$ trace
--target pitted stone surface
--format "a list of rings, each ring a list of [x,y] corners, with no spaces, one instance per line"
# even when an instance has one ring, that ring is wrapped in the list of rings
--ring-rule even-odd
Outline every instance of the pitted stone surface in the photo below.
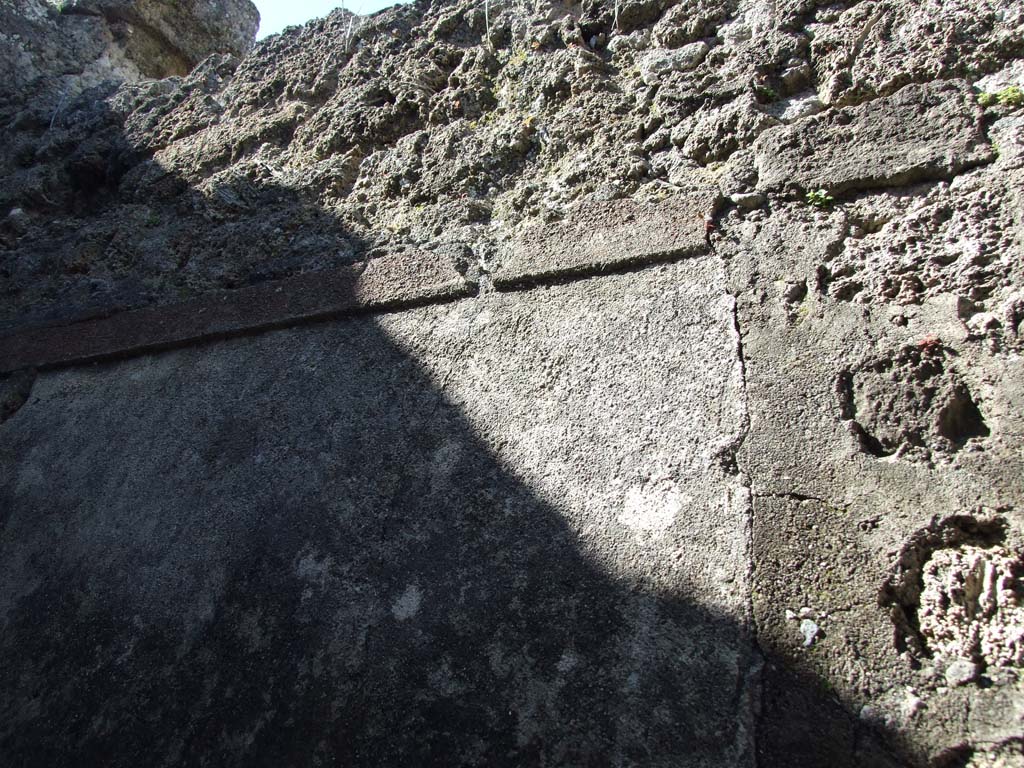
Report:
[[[981,113],[966,83],[954,81],[907,86],[893,95],[858,106],[829,111],[790,125],[767,129],[754,144],[760,189],[779,189],[790,185],[805,190],[826,189],[836,195],[854,190],[904,185],[926,180],[947,178],[966,168],[993,159],[993,154],[981,128]]]
[[[727,261],[742,333],[749,427],[736,461],[752,480],[754,570],[753,607],[760,648],[773,660],[765,669],[757,751],[764,765],[925,766],[958,742],[976,745],[979,755],[993,745],[1014,743],[1021,726],[1013,701],[1020,691],[1020,669],[994,666],[980,684],[946,685],[944,663],[907,642],[907,623],[887,595],[894,559],[913,551],[917,567],[902,582],[919,591],[929,550],[911,545],[921,529],[948,515],[970,528],[983,520],[998,520],[998,538],[967,541],[973,545],[1019,551],[1024,542],[1021,496],[1024,375],[1019,354],[993,354],[990,349],[1013,349],[1014,336],[998,333],[999,347],[972,336],[958,316],[958,299],[946,292],[916,304],[871,306],[834,298],[819,280],[822,264],[838,267],[851,224],[870,226],[852,207],[820,212],[800,203],[779,203],[774,216],[745,220],[733,212],[721,224],[727,235],[716,247]],[[1008,598],[998,621],[979,615],[958,630],[969,637],[986,633],[1012,649],[1014,638],[1002,629],[1016,608]],[[1011,215],[1013,194],[996,181],[1003,169],[988,165],[971,174],[970,185],[990,185],[993,205]],[[797,623],[804,608],[822,632],[807,649]],[[897,220],[899,208],[887,202],[888,192],[861,201]],[[918,248],[934,250],[944,229],[921,232]],[[864,737],[875,728],[898,737],[881,746]],[[986,293],[990,306],[1002,305],[1002,293]],[[902,246],[895,241],[886,258],[891,265]],[[910,444],[919,438],[931,451],[915,451]],[[827,685],[801,686],[805,680],[828,681]],[[968,401],[984,411],[981,422]]]
[[[259,25],[259,13],[251,0],[176,0],[170,3],[153,0],[57,0],[51,3],[60,7],[62,14],[100,16],[110,25],[122,24],[128,26],[126,53],[145,74],[152,76],[186,75],[201,61],[214,52],[243,56],[252,45]]]
[[[936,551],[923,569],[921,603],[918,615],[921,633],[935,654],[945,663],[966,662],[977,667],[1024,666],[1024,563],[1005,548],[966,547]]]
[[[0,110],[14,109],[18,100],[43,102],[50,110],[65,104],[70,96],[106,81],[132,82],[145,78],[187,75],[196,64],[215,52],[243,56],[253,44],[260,17],[251,0],[178,0],[169,3],[150,0],[7,0],[0,9],[0,61],[7,76],[0,89]]]
[[[702,194],[672,197],[656,203],[638,204],[630,199],[586,204],[570,211],[564,221],[530,226],[503,249],[500,262],[494,270],[494,284],[501,289],[546,278],[555,278],[609,270],[652,262],[698,255],[708,250],[706,222],[713,215],[719,195],[710,191]]]

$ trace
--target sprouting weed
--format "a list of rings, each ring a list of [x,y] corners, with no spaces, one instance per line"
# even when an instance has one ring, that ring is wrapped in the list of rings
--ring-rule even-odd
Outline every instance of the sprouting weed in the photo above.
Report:
[[[806,203],[818,208],[825,208],[830,206],[835,202],[834,197],[830,195],[827,191],[823,189],[808,191],[805,196]]]
[[[1024,106],[1024,91],[1018,86],[1010,86],[999,91],[992,93],[983,93],[978,96],[978,103],[983,107],[989,107],[998,103],[1000,105],[1014,108]]]

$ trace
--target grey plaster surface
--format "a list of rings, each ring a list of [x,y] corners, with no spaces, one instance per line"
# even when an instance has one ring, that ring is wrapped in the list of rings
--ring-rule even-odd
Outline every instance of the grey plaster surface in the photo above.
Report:
[[[428,765],[605,765],[726,766],[751,765],[756,669],[748,626],[750,508],[745,488],[721,460],[746,424],[732,302],[718,261],[700,260],[594,280],[283,331],[114,363],[39,375],[28,402],[0,427],[0,648],[0,750],[9,765]]]

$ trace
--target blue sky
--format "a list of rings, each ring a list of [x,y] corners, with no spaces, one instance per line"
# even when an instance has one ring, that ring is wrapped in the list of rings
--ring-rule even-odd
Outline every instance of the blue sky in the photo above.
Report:
[[[322,0],[253,0],[261,15],[261,23],[258,35],[258,39],[277,32],[288,26],[301,24],[311,19],[324,16],[337,7],[344,7],[358,14],[366,14],[396,4],[396,0]]]

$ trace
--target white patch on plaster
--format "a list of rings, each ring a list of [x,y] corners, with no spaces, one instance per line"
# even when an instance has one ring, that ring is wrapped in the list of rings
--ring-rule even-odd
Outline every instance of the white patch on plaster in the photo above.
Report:
[[[333,560],[328,555],[319,560],[314,550],[306,549],[296,563],[295,572],[296,576],[324,588]]]
[[[560,673],[564,674],[570,671],[578,665],[578,658],[572,650],[565,650],[557,664],[557,668]]]
[[[436,450],[431,457],[431,484],[433,491],[441,490],[447,485],[447,481],[458,465],[462,452],[460,444],[454,440],[449,440]]]
[[[623,509],[618,518],[619,523],[633,530],[654,533],[662,533],[671,527],[684,506],[690,502],[690,498],[680,492],[674,481],[666,479],[658,482],[632,488],[626,492]]]
[[[640,677],[639,673],[634,671],[629,674],[624,686],[623,691],[629,693],[636,692],[640,687]]]
[[[417,585],[411,584],[405,590],[394,602],[391,609],[394,618],[400,621],[405,621],[415,616],[418,612],[420,608],[422,600],[422,593]]]

